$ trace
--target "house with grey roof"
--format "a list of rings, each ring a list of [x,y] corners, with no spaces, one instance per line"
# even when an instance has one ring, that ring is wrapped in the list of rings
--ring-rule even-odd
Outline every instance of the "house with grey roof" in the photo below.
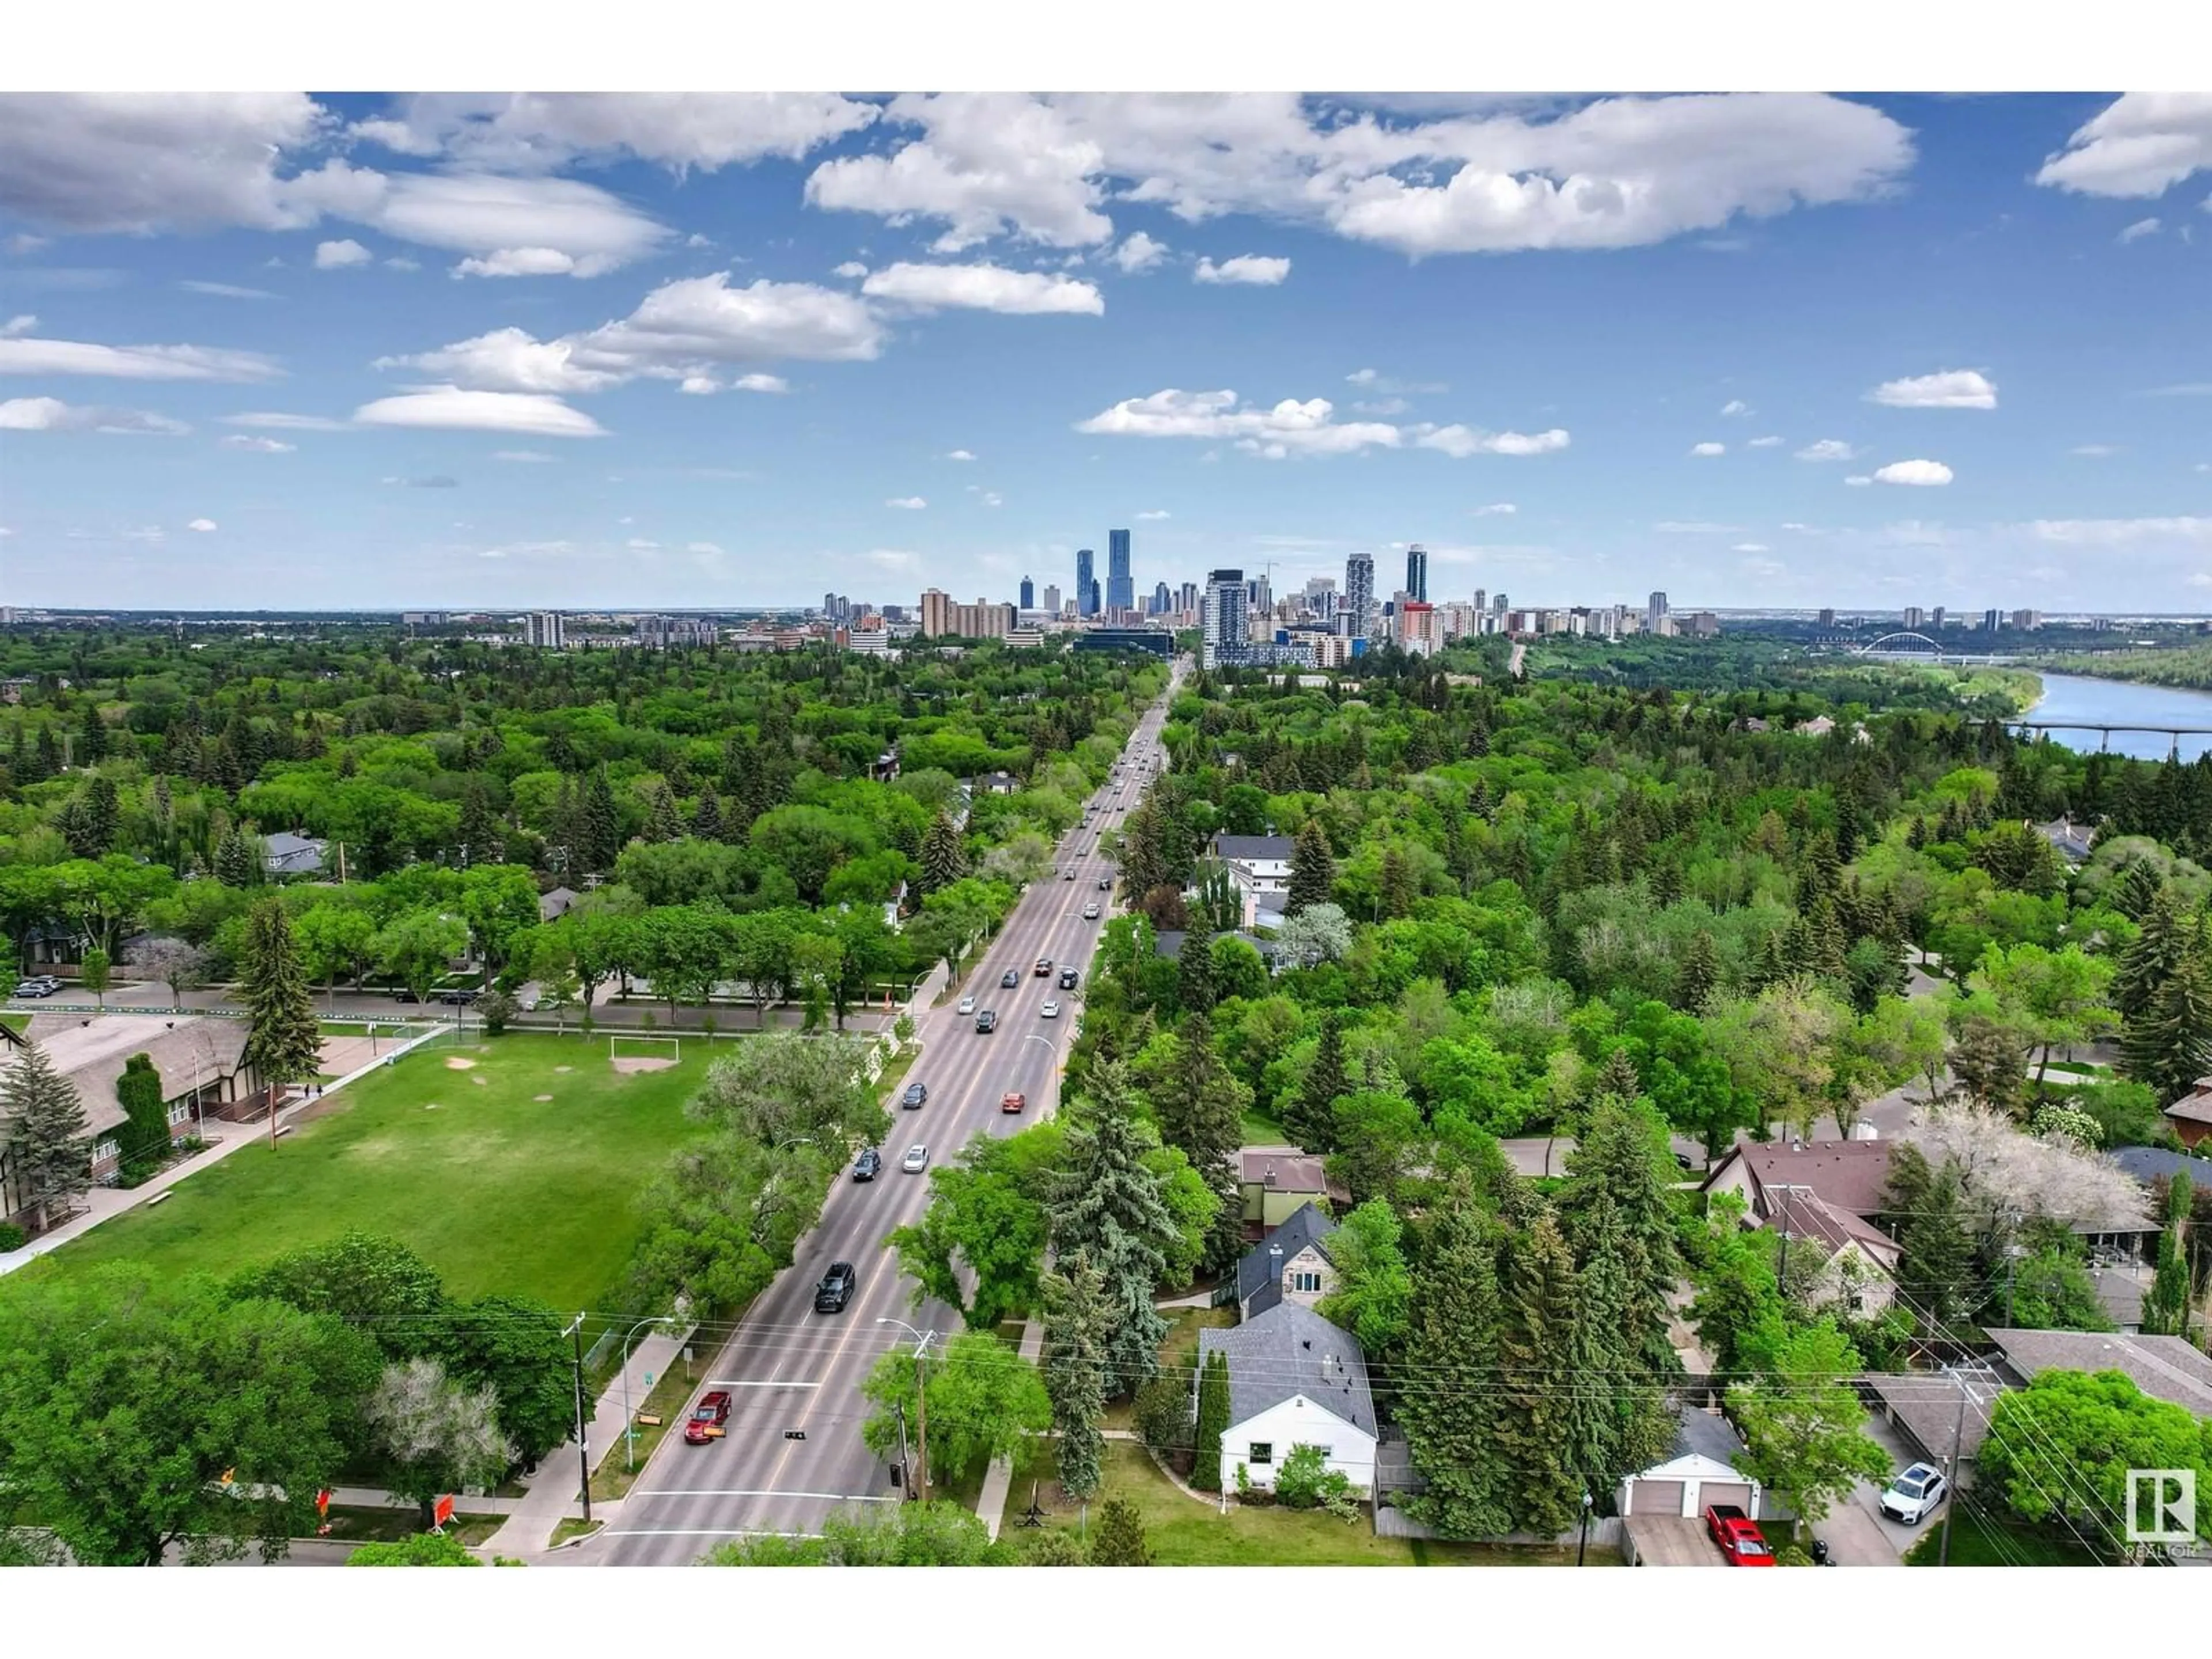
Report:
[[[1338,1273],[1327,1246],[1336,1224],[1309,1200],[1239,1261],[1237,1273],[1237,1300],[1241,1318],[1246,1322],[1287,1300],[1311,1308],[1336,1287]]]
[[[1210,857],[1224,866],[1240,901],[1243,927],[1276,927],[1285,910],[1295,841],[1291,837],[1271,835],[1253,836],[1217,834],[1209,846]]]
[[[2026,1385],[2046,1370],[2094,1373],[2114,1370],[2126,1374],[2144,1395],[2182,1407],[2201,1420],[2212,1422],[2212,1360],[2187,1340],[2175,1336],[1996,1328],[1984,1332],[1999,1353],[1999,1369]]]
[[[324,871],[327,842],[289,832],[278,832],[263,837],[265,870],[271,878],[320,875]]]
[[[1624,1477],[1616,1493],[1617,1512],[1624,1516],[1698,1517],[1712,1504],[1735,1504],[1756,1519],[1761,1515],[1761,1484],[1740,1473],[1734,1461],[1745,1444],[1719,1413],[1687,1404],[1680,1409],[1676,1437],[1666,1458],[1652,1467]]]
[[[2069,864],[2077,866],[2086,862],[2092,854],[2094,829],[2073,825],[2069,817],[2063,816],[2050,822],[2032,826]]]
[[[1328,1468],[1340,1473],[1363,1494],[1375,1484],[1377,1421],[1363,1350],[1354,1337],[1297,1302],[1285,1300],[1235,1328],[1202,1330],[1200,1334],[1200,1370],[1216,1352],[1224,1356],[1229,1371],[1230,1421],[1221,1438],[1221,1482],[1224,1491],[1237,1491],[1240,1467],[1250,1486],[1271,1490],[1281,1463],[1297,1446],[1321,1447]]]

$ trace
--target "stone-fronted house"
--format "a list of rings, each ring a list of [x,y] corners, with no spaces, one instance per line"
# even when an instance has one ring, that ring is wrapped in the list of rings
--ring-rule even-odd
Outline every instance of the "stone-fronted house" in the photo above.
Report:
[[[1309,1200],[1238,1261],[1237,1292],[1241,1320],[1247,1321],[1286,1301],[1310,1308],[1335,1289],[1339,1273],[1328,1251],[1328,1241],[1336,1224]]]
[[[1200,1334],[1200,1372],[1213,1352],[1224,1355],[1229,1370],[1230,1421],[1221,1439],[1221,1483],[1224,1492],[1237,1491],[1239,1468],[1251,1486],[1270,1490],[1283,1460],[1299,1444],[1321,1447],[1328,1468],[1340,1473],[1363,1495],[1375,1487],[1377,1422],[1363,1351],[1356,1338],[1296,1302],[1284,1300],[1249,1322],[1227,1329],[1204,1329]]]

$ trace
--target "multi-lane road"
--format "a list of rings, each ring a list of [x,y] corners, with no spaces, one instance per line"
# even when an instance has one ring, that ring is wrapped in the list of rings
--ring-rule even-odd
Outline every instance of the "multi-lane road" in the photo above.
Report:
[[[884,1170],[872,1183],[840,1177],[813,1231],[707,1368],[696,1395],[718,1387],[732,1393],[733,1408],[724,1437],[700,1446],[665,1435],[611,1524],[568,1557],[586,1563],[634,1565],[687,1564],[719,1542],[759,1533],[814,1533],[831,1511],[898,1501],[888,1467],[863,1444],[861,1382],[881,1355],[914,1340],[888,1317],[946,1339],[961,1328],[957,1313],[940,1302],[911,1306],[913,1286],[882,1241],[892,1229],[920,1218],[929,1199],[927,1176],[902,1173],[899,1164],[910,1145],[927,1145],[932,1168],[954,1157],[975,1133],[1010,1134],[1057,1106],[1060,1075],[1083,994],[1058,988],[1059,968],[1073,965],[1087,978],[1098,936],[1116,907],[1099,883],[1115,872],[1098,850],[1101,832],[1119,826],[1165,757],[1158,744],[1165,700],[1145,714],[1123,753],[1120,771],[1096,793],[1107,805],[1061,842],[1055,876],[1031,886],[961,991],[1000,1016],[996,1031],[982,1036],[953,997],[917,1017],[921,1055],[908,1079],[926,1084],[929,1099],[920,1109],[892,1109],[893,1127],[882,1147]],[[815,1314],[812,1292],[830,1263],[856,1263],[860,1285],[842,1314]],[[1018,1116],[1000,1110],[1008,1091],[1025,1093],[1029,1109]],[[1039,957],[1053,960],[1050,977],[1033,975]],[[1048,1000],[1060,1005],[1057,1019],[1041,1016]],[[1014,988],[1000,987],[1006,969],[1018,975]],[[1081,915],[1095,901],[1098,920]]]

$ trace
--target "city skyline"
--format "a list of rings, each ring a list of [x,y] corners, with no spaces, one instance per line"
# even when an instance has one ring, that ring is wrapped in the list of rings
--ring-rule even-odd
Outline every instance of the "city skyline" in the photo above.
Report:
[[[1067,579],[1079,547],[1103,552],[1100,602],[1116,607],[1115,549],[1081,523],[1142,532],[1129,577],[1268,567],[1284,592],[1364,548],[1397,563],[1419,525],[1436,595],[1507,586],[1574,599],[1662,587],[1695,605],[2187,611],[2212,592],[2212,450],[2202,435],[2204,240],[2190,216],[2212,153],[2183,144],[2212,105],[2192,97],[1660,96],[1401,108],[1388,100],[1331,97],[225,96],[136,100],[12,94],[0,101],[0,563],[10,604],[88,607],[128,592],[153,605],[708,606],[802,605],[820,576],[846,591],[967,591]],[[1016,191],[992,167],[1012,133],[1067,137],[1079,154]],[[1484,178],[1521,193],[1492,220],[1462,201]],[[1596,181],[1572,214],[1559,205],[1569,174]]]

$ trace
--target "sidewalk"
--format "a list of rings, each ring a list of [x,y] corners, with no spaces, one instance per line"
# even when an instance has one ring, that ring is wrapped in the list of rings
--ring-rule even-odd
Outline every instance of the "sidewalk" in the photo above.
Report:
[[[135,1189],[94,1186],[83,1195],[88,1211],[24,1245],[20,1250],[0,1254],[0,1277],[16,1270],[111,1218],[147,1203],[185,1179],[234,1154],[246,1146],[269,1138],[266,1119],[258,1123],[234,1123],[210,1119],[210,1125],[220,1124],[221,1142],[161,1172]],[[383,1057],[328,1084],[313,1097],[301,1096],[279,1109],[276,1120],[279,1129],[289,1127],[307,1108],[317,1107],[350,1082],[414,1048],[449,1034],[442,1026],[385,1051]]]
[[[577,1449],[573,1437],[542,1457],[525,1497],[501,1510],[508,1519],[483,1547],[487,1553],[532,1560],[546,1554],[551,1534],[562,1519],[582,1516]],[[644,1379],[649,1374],[658,1380],[678,1358],[693,1334],[689,1330],[672,1334],[656,1328],[631,1349],[629,1362],[629,1400],[632,1410],[641,1408],[650,1389]],[[586,1431],[586,1446],[593,1468],[621,1446],[625,1428],[623,1376],[619,1370],[599,1399]],[[621,1499],[594,1505],[594,1520],[611,1520],[619,1513]]]
[[[989,1536],[995,1540],[999,1535],[1012,1480],[1012,1462],[1010,1458],[998,1458],[991,1463],[977,1499],[976,1516],[985,1522]],[[1031,1364],[1036,1364],[1041,1354],[1043,1334],[1041,1322],[1033,1316],[1026,1322],[1018,1351],[1021,1358]]]

